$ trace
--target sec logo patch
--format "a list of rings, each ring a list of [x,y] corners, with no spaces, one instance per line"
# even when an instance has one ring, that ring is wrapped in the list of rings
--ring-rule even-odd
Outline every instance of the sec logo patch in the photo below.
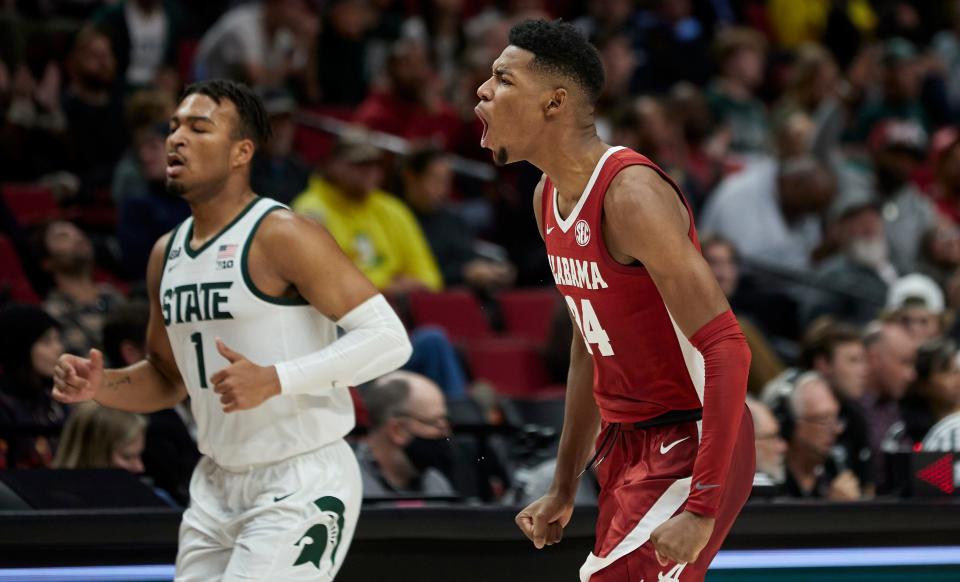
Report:
[[[589,243],[591,234],[590,233],[590,228],[588,224],[585,220],[581,219],[575,224],[575,231],[576,241],[581,247],[585,246]]]

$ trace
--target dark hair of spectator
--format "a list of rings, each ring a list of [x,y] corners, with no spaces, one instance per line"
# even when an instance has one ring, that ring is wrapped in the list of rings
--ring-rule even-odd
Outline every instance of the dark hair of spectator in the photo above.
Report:
[[[730,250],[734,262],[739,264],[739,254],[735,245],[732,241],[723,236],[718,233],[711,232],[707,232],[700,236],[699,240],[702,252],[705,253],[708,247],[717,246],[725,246]]]
[[[604,84],[605,74],[598,52],[574,26],[560,21],[550,22],[543,20],[528,20],[515,25],[509,32],[509,43],[535,54],[531,67],[548,73],[557,74],[573,80],[584,90],[591,103],[595,103],[599,97]]]
[[[377,380],[365,390],[363,397],[369,416],[371,430],[376,430],[385,425],[387,421],[402,412],[409,398],[411,390],[408,380],[398,377],[392,377],[385,380]]]
[[[194,83],[187,86],[180,97],[180,101],[193,94],[199,94],[207,96],[219,105],[224,98],[234,104],[239,118],[235,139],[252,139],[257,149],[263,147],[269,140],[271,136],[271,129],[268,116],[263,103],[259,96],[247,85],[230,80],[220,79],[216,79]]]
[[[917,375],[916,383],[928,383],[934,374],[945,372],[950,369],[951,363],[957,354],[957,344],[950,338],[940,338],[926,342],[918,348],[915,364],[915,368]]]
[[[412,151],[404,160],[402,169],[417,175],[423,175],[433,162],[439,159],[445,158],[447,154],[441,149],[432,146],[428,146]]]
[[[115,367],[122,367],[126,365],[123,359],[121,347],[124,341],[134,342],[138,345],[144,345],[149,314],[149,306],[143,302],[130,302],[113,308],[104,321],[103,334],[103,344],[104,352],[110,364]]]
[[[832,358],[839,345],[851,343],[862,343],[861,333],[855,328],[846,324],[830,321],[821,325],[812,325],[801,342],[800,364],[804,369],[813,369],[816,359],[821,357]]]

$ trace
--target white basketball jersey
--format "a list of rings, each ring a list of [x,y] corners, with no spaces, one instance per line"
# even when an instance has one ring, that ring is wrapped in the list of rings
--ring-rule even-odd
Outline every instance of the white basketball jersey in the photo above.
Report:
[[[197,422],[199,450],[222,467],[233,468],[275,462],[318,448],[344,436],[354,427],[354,411],[348,388],[328,389],[323,396],[299,395],[277,395],[253,409],[226,414],[209,378],[229,364],[214,345],[218,336],[231,349],[258,365],[268,366],[318,351],[337,339],[336,325],[303,300],[281,299],[267,296],[254,286],[245,261],[258,226],[269,212],[288,208],[272,200],[258,197],[218,234],[196,250],[189,248],[194,229],[192,216],[174,230],[167,247],[160,288],[162,314],[176,362],[191,398],[192,410]]]

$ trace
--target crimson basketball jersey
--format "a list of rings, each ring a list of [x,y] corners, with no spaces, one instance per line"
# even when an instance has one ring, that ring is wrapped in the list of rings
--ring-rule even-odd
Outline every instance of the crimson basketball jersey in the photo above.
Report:
[[[603,201],[610,183],[624,167],[642,165],[654,169],[677,191],[690,217],[689,239],[700,250],[690,208],[679,189],[667,175],[647,158],[627,148],[613,146],[600,159],[581,197],[569,216],[561,218],[556,201],[557,193],[549,177],[545,179],[541,206],[543,231],[549,262],[556,284],[576,322],[594,362],[594,395],[605,422],[635,422],[649,419],[674,410],[688,410],[702,407],[704,380],[704,359],[678,327],[650,276],[642,265],[622,265],[609,256],[602,234]]]

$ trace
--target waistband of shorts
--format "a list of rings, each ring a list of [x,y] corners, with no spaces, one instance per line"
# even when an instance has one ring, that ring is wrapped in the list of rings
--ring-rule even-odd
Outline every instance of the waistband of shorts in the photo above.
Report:
[[[248,473],[266,467],[276,466],[290,463],[311,455],[316,454],[335,445],[342,443],[346,444],[343,439],[338,439],[312,449],[297,453],[290,456],[275,460],[241,465],[223,465],[218,463],[209,456],[206,456],[214,466],[228,473],[239,474]]]
[[[625,431],[640,430],[656,427],[680,424],[702,420],[703,412],[702,408],[682,410],[672,410],[658,416],[643,421],[633,422],[610,423],[619,425],[620,429]]]

